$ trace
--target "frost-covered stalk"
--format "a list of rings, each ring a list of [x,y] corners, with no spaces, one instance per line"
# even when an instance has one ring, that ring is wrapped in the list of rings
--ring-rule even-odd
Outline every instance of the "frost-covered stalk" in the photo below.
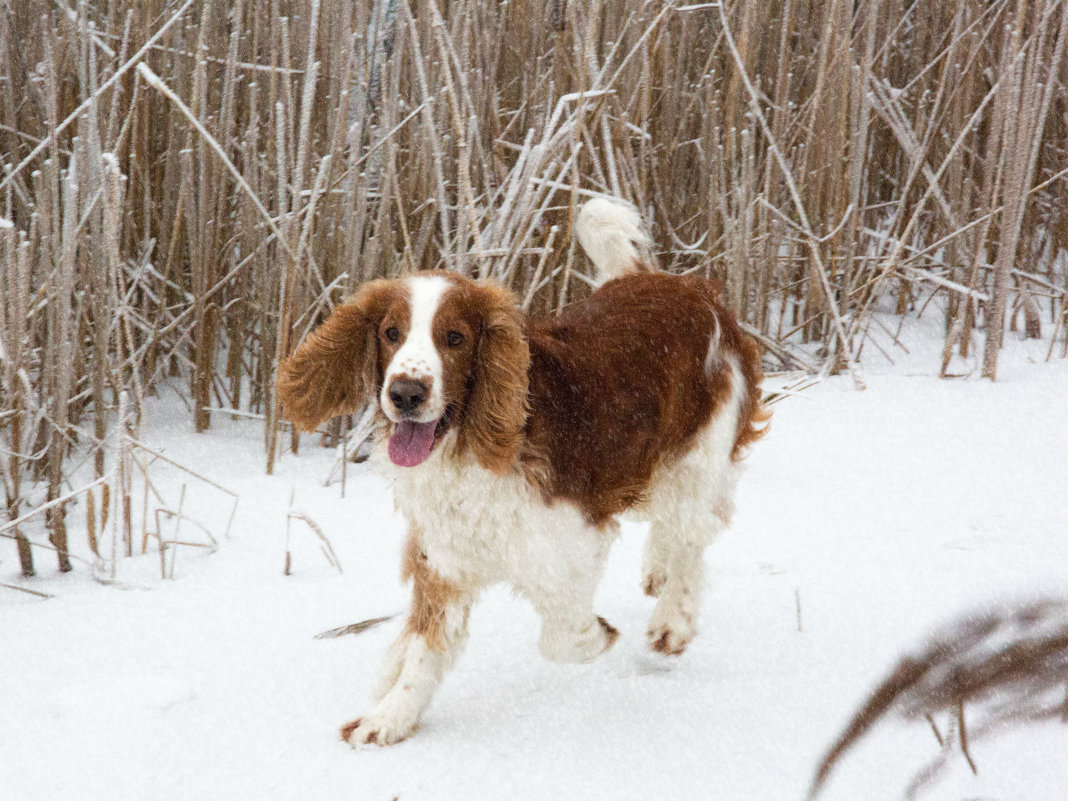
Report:
[[[132,449],[130,439],[131,415],[128,392],[124,390],[120,393],[117,431],[118,451],[116,455],[116,473],[121,516],[122,538],[126,557],[132,556],[132,490],[133,468]]]
[[[54,279],[49,288],[48,299],[49,316],[48,335],[48,346],[52,356],[53,373],[49,401],[49,416],[52,429],[48,449],[48,501],[56,500],[62,494],[63,468],[68,445],[68,404],[74,372],[72,303],[74,292],[77,249],[76,230],[82,211],[78,177],[72,165],[62,179],[62,240],[58,262],[53,271]],[[63,573],[72,569],[69,557],[64,505],[59,505],[49,512],[49,538],[57,553],[59,568]]]
[[[10,220],[0,218],[0,360],[2,367],[0,391],[6,416],[0,427],[5,436],[0,439],[7,452],[0,460],[0,477],[4,482],[6,519],[13,520],[18,517],[22,501],[21,486],[23,453],[26,446],[23,435],[26,410],[25,392],[28,381],[25,371],[27,338],[25,325],[29,278],[28,244],[23,236],[19,236]],[[13,529],[22,576],[32,577],[35,573],[31,544],[19,527]]]

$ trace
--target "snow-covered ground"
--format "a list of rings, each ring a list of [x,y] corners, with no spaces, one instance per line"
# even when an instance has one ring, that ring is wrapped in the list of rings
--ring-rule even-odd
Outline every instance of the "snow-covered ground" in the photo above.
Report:
[[[60,577],[49,554],[38,550],[39,579],[19,580],[13,542],[0,542],[0,581],[51,593],[48,601],[0,587],[0,800],[243,799],[740,799],[802,799],[818,760],[872,686],[931,630],[966,611],[1043,594],[1068,595],[1068,361],[1043,362],[1048,344],[1012,340],[996,385],[976,378],[938,381],[934,354],[882,369],[869,353],[868,390],[857,393],[847,377],[832,378],[776,405],[771,433],[752,450],[738,496],[735,524],[707,553],[711,581],[701,609],[701,633],[683,657],[672,661],[646,652],[643,631],[653,603],[639,591],[642,526],[625,525],[601,587],[597,608],[623,635],[614,649],[590,666],[559,666],[540,659],[534,611],[502,590],[488,593],[472,615],[470,645],[440,690],[416,737],[390,748],[351,749],[337,740],[338,726],[368,709],[379,657],[400,626],[399,618],[360,634],[324,640],[313,637],[324,630],[405,609],[407,592],[397,573],[404,528],[386,486],[361,464],[351,468],[344,500],[339,485],[321,486],[334,457],[305,439],[300,457],[284,456],[274,477],[264,476],[260,424],[216,417],[210,436],[189,434],[189,416],[171,396],[152,400],[145,440],[241,495],[231,535],[214,554],[180,548],[173,580],[161,581],[155,553],[120,562],[119,587],[93,582],[84,564]],[[958,755],[928,792],[933,798],[1056,799],[1068,797],[1068,726],[1052,724],[972,743],[977,777]],[[832,774],[824,799],[898,799],[913,772],[939,751],[927,725],[892,723],[878,727]],[[286,513],[293,490],[297,505],[320,524],[341,560],[343,576],[329,565],[308,527],[292,523],[292,575],[283,576]],[[218,533],[226,525],[227,498],[190,480],[185,509]],[[153,478],[173,505],[184,478],[158,463]],[[72,541],[86,555],[80,503],[70,512]]]

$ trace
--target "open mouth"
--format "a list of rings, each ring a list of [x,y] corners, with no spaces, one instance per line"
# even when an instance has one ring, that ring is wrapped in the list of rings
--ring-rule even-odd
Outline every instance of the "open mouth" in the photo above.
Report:
[[[393,432],[388,441],[388,453],[391,460],[395,465],[403,467],[414,467],[425,461],[430,455],[433,449],[450,427],[452,409],[450,405],[438,420],[423,423],[405,420],[395,423]]]

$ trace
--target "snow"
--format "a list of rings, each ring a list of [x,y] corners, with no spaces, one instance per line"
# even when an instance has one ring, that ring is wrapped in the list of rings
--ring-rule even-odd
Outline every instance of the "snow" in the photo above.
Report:
[[[215,414],[210,435],[189,434],[189,416],[172,395],[152,400],[143,440],[241,495],[231,535],[215,553],[180,548],[173,580],[161,581],[156,553],[119,562],[120,586],[101,586],[80,563],[73,574],[56,575],[49,553],[37,550],[38,579],[20,580],[13,543],[0,547],[0,581],[56,595],[47,601],[0,587],[0,798],[27,801],[226,798],[493,799],[802,799],[818,761],[870,689],[931,631],[964,612],[1023,598],[1066,594],[1068,529],[1063,503],[1068,482],[1068,360],[1043,361],[1049,344],[1016,342],[1013,335],[998,381],[933,379],[937,356],[920,349],[896,365],[867,367],[867,391],[856,392],[849,377],[832,378],[776,405],[771,433],[753,449],[740,486],[734,525],[705,555],[711,571],[697,639],[677,661],[648,654],[642,634],[653,604],[639,590],[643,526],[625,524],[598,595],[597,609],[623,634],[615,648],[591,666],[560,666],[539,658],[535,613],[504,590],[489,591],[472,616],[470,642],[412,739],[390,748],[351,749],[336,739],[339,725],[368,710],[379,658],[401,625],[400,617],[360,634],[318,641],[317,632],[405,609],[407,593],[397,574],[404,526],[394,510],[388,487],[362,465],[351,466],[344,500],[338,484],[322,487],[334,456],[305,437],[299,458],[286,454],[273,477],[264,476],[260,424]],[[1068,726],[1048,724],[971,743],[977,777],[958,754],[928,791],[932,798],[1055,798],[1068,787]],[[938,746],[926,724],[888,723],[878,727],[834,771],[822,799],[896,799]],[[186,481],[185,510],[220,533],[230,511],[227,497],[159,463],[152,476],[171,505]],[[328,565],[314,534],[300,521],[291,523],[292,575],[284,576],[285,520],[291,493],[331,540],[345,574]],[[68,514],[74,546],[86,557],[81,503]]]

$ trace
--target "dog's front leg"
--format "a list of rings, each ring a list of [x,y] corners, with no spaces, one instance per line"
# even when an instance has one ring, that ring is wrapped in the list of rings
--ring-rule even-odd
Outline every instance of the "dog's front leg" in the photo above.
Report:
[[[451,665],[461,647],[463,637],[450,642],[442,649],[435,648],[425,636],[411,633],[406,630],[396,645],[403,647],[403,654],[396,680],[371,713],[344,726],[341,731],[342,739],[353,745],[368,743],[387,745],[398,742],[413,733],[423,712],[429,704],[446,671]]]
[[[474,595],[441,578],[427,565],[425,557],[413,536],[405,563],[405,572],[413,578],[412,607],[404,630],[385,654],[377,695],[378,703],[371,713],[344,726],[341,731],[342,739],[354,745],[365,743],[386,745],[398,742],[413,732],[445,673],[462,650],[467,634],[467,622]]]
[[[588,530],[585,537],[578,535],[570,540],[571,549],[556,551],[557,563],[537,576],[539,581],[527,581],[522,588],[542,618],[542,627],[538,648],[544,657],[553,661],[568,663],[590,662],[611,647],[618,637],[618,631],[603,618],[593,614],[593,599],[603,571],[609,547],[619,529],[615,524],[603,531]]]

